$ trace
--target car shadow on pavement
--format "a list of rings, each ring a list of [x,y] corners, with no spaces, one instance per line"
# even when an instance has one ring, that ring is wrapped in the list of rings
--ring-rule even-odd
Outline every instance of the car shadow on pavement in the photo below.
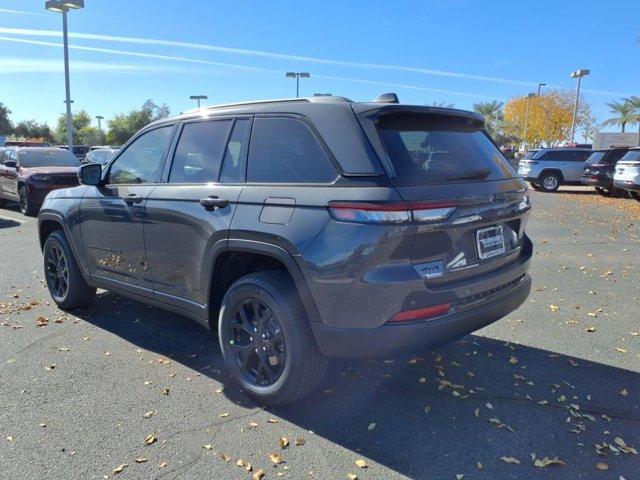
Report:
[[[22,224],[14,220],[4,219],[5,218],[0,218],[0,229],[10,228],[22,226],[20,225]]]
[[[375,461],[403,475],[414,478],[495,478],[636,478],[639,456],[621,451],[615,441],[618,436],[629,446],[640,447],[640,374],[634,372],[523,345],[511,344],[475,335],[468,335],[459,341],[412,358],[388,361],[333,362],[326,379],[317,391],[297,403],[276,409],[269,409],[270,413],[354,452],[354,458],[366,458],[370,464],[367,474],[375,474]],[[226,373],[215,337],[200,326],[185,318],[108,294],[100,294],[93,310],[74,313],[80,318],[141,348],[157,353],[224,384],[224,394],[232,401],[249,408],[257,407],[230,380]],[[534,466],[535,459],[556,459],[566,465]],[[598,470],[597,463],[608,465],[608,472]],[[614,446],[597,448],[596,444]]]

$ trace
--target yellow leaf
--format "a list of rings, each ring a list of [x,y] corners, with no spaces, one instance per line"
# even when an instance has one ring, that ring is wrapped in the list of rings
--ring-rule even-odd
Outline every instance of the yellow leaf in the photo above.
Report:
[[[605,463],[601,462],[600,462],[596,464],[596,468],[600,470],[607,470],[609,469],[609,465]]]
[[[144,442],[146,445],[150,445],[156,442],[157,440],[157,439],[154,434],[151,434],[146,437],[145,438]]]
[[[368,467],[367,463],[363,460],[361,459],[359,459],[355,461],[356,466],[357,466],[360,468],[368,468]]]
[[[480,462],[478,461],[476,465],[478,469],[483,469],[484,467],[484,465]]]
[[[147,458],[143,458],[139,457],[140,458],[135,458],[134,461],[136,463],[144,463],[148,461],[148,459]]]
[[[615,349],[616,352],[621,353],[627,353],[627,350],[623,348],[617,347]]]
[[[265,473],[263,469],[259,469],[255,471],[252,476],[252,480],[261,480],[265,475]]]
[[[128,465],[129,464],[122,464],[112,470],[114,474],[118,474],[122,472]]]
[[[275,464],[279,464],[284,462],[282,455],[279,453],[269,453],[268,456],[271,461]]]
[[[148,411],[142,416],[145,418],[149,418],[153,416],[158,412],[155,411]]]
[[[289,441],[287,437],[283,436],[284,437],[280,437],[279,442],[280,448],[284,449],[285,448],[289,446]]]
[[[301,446],[305,444],[306,442],[306,440],[302,437],[296,437],[295,441],[295,445],[297,446]]]
[[[347,478],[350,480],[358,480],[358,476],[354,474],[347,474]]]
[[[222,413],[218,415],[221,418],[228,417],[229,415],[229,413],[227,412],[223,413]]]
[[[552,312],[556,312],[561,309],[556,305],[551,304],[549,307]]]
[[[537,467],[542,468],[552,465],[562,465],[562,466],[566,465],[565,462],[564,462],[557,457],[551,458],[545,457],[541,459],[535,459],[533,464]]]
[[[520,464],[521,462],[520,460],[514,457],[506,456],[504,456],[500,459],[506,463],[513,464]]]
[[[278,423],[278,420],[274,418],[270,418],[266,421],[269,423],[275,424]]]
[[[213,448],[211,444],[206,444],[201,447],[208,450],[212,450]]]

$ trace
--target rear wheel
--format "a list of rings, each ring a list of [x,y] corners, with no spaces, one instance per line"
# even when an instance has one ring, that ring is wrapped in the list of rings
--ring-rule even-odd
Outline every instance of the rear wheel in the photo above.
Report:
[[[635,200],[640,202],[640,192],[630,191],[629,190],[629,194],[631,198],[635,199]]]
[[[29,216],[35,216],[37,213],[37,209],[29,199],[25,185],[20,185],[19,190],[19,202],[20,210],[24,215]]]
[[[602,196],[611,196],[611,191],[607,189],[600,187],[594,187],[596,192],[597,193]]]
[[[223,300],[218,323],[219,340],[225,363],[235,381],[257,402],[270,406],[283,405],[298,400],[316,388],[325,374],[328,361],[317,348],[303,307],[291,278],[286,273],[273,271],[254,273],[241,278],[230,287]]]
[[[557,173],[551,172],[542,174],[540,185],[542,191],[547,192],[553,192],[557,191],[561,183],[561,178]]]
[[[87,307],[93,302],[97,288],[90,287],[83,278],[64,233],[60,231],[55,231],[49,235],[44,246],[44,267],[47,286],[52,297],[58,307],[64,310]]]

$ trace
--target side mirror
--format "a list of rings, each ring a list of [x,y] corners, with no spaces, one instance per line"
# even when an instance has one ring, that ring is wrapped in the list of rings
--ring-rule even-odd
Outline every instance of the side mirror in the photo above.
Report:
[[[17,168],[17,164],[16,161],[12,160],[8,160],[4,162],[5,167],[12,168]]]
[[[91,185],[96,186],[100,184],[102,180],[102,165],[95,163],[89,163],[81,166],[78,171],[78,180],[81,185]]]

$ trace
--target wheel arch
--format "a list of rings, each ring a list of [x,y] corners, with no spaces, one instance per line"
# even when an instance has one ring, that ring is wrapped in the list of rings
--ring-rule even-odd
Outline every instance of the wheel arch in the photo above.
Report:
[[[292,279],[310,321],[320,321],[319,313],[301,270],[291,253],[282,247],[274,244],[258,241],[239,239],[230,239],[224,248],[218,248],[212,261],[207,294],[209,315],[209,324],[213,331],[217,331],[217,314],[223,298],[230,285],[238,279],[253,272],[264,270],[279,270],[288,273]]]

